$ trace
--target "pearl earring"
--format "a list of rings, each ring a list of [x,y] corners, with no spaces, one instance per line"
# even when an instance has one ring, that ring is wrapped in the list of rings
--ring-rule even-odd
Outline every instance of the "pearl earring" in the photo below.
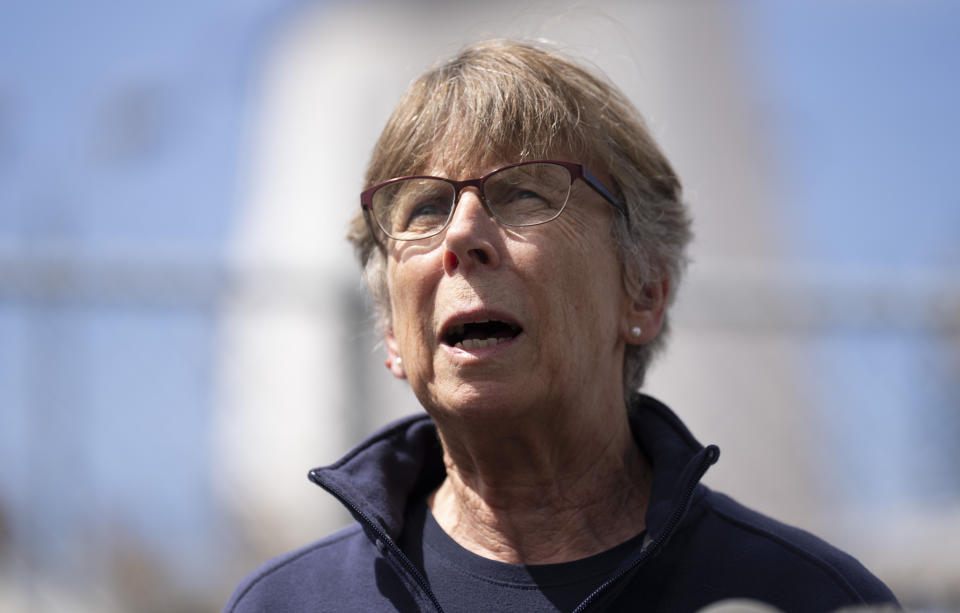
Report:
[[[395,363],[397,367],[402,367],[402,358],[398,356],[398,357],[395,358]]]
[[[642,333],[642,329],[638,326],[634,326],[636,327],[631,328],[631,335],[635,338],[639,338]]]

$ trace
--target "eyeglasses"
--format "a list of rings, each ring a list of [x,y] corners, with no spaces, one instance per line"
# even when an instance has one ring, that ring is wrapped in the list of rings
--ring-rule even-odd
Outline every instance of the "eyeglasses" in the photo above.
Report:
[[[451,220],[461,192],[466,186],[479,189],[483,205],[489,214],[501,224],[516,227],[539,225],[556,219],[567,204],[574,180],[580,179],[602,196],[626,218],[627,212],[625,205],[585,167],[578,163],[544,160],[511,163],[479,178],[460,181],[430,176],[410,176],[394,178],[366,189],[361,194],[361,205],[370,228],[376,235],[376,226],[392,239],[407,241],[427,238],[442,232]]]

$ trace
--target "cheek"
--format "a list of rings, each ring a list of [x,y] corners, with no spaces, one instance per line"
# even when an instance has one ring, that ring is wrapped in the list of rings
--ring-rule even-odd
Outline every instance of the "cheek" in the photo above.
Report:
[[[582,294],[599,291],[606,294],[619,292],[622,286],[621,266],[607,217],[593,217],[585,219],[583,215],[571,215],[565,224],[559,225],[557,234],[546,244],[542,245],[540,249],[552,252],[549,256],[551,272],[570,285],[567,289],[573,292],[572,297],[579,299]]]
[[[409,354],[414,350],[414,343],[419,343],[426,339],[432,315],[431,300],[431,278],[426,274],[417,258],[409,258],[398,263],[392,261],[388,267],[388,288],[391,307],[391,326],[401,350]]]
[[[410,323],[416,320],[415,307],[416,301],[410,283],[405,281],[404,275],[400,274],[395,270],[388,276],[388,286],[391,308],[391,326],[398,339],[405,335]]]
[[[555,243],[557,249],[547,256],[549,261],[545,262],[546,276],[550,281],[547,289],[551,300],[560,311],[567,334],[605,335],[618,333],[620,312],[626,296],[622,281],[621,267],[616,251],[605,230],[588,224],[567,224],[562,231],[562,242]]]

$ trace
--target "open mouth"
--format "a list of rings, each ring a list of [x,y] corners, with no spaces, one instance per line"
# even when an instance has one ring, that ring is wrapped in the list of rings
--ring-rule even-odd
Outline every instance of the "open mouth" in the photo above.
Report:
[[[443,343],[453,347],[469,350],[479,349],[496,345],[511,340],[519,335],[522,331],[521,327],[507,322],[496,320],[486,320],[484,321],[468,322],[450,326],[442,336]]]

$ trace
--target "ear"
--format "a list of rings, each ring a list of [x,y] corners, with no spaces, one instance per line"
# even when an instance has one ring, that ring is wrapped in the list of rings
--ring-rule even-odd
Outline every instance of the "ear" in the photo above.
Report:
[[[628,303],[624,311],[621,327],[621,334],[627,343],[636,345],[645,344],[653,340],[659,333],[663,325],[665,311],[670,291],[670,280],[668,276],[663,279],[650,282],[642,286],[640,297],[627,297]],[[641,330],[639,334],[634,333],[637,329]]]
[[[392,332],[386,332],[384,336],[384,340],[387,352],[387,358],[385,364],[394,376],[400,379],[405,379],[406,377],[402,364],[402,360],[399,354],[398,345],[395,337]]]

